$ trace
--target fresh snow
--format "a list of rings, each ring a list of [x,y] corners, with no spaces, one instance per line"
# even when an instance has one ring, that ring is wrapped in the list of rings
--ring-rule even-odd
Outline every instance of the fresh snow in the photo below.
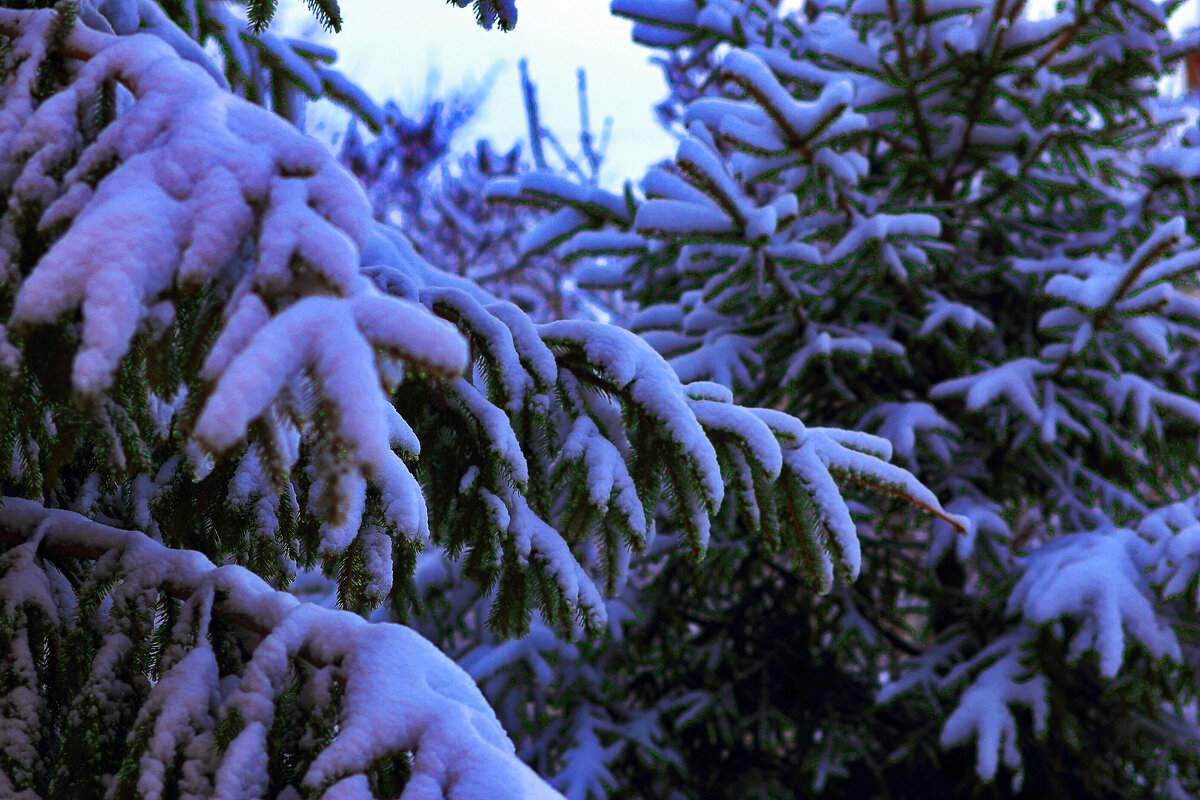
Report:
[[[121,553],[133,569],[125,579],[133,585],[162,585],[196,598],[202,615],[215,594],[222,598],[211,612],[235,619],[252,619],[266,634],[253,648],[252,660],[234,689],[215,708],[215,670],[204,637],[166,672],[142,712],[157,717],[142,786],[153,793],[157,785],[157,767],[178,737],[189,735],[173,723],[215,712],[218,719],[237,709],[246,724],[222,754],[209,745],[191,755],[216,761],[214,797],[236,800],[261,794],[266,778],[266,734],[273,718],[273,700],[283,688],[290,657],[304,657],[318,666],[333,665],[346,687],[342,720],[334,739],[318,755],[302,782],[307,789],[322,786],[328,777],[362,775],[376,758],[409,750],[418,752],[404,798],[549,800],[560,797],[516,757],[512,744],[471,678],[460,667],[410,629],[390,624],[372,624],[349,612],[326,609],[269,588],[261,579],[239,566],[216,567],[195,552],[168,549],[135,532],[114,529],[66,511],[45,509],[33,501],[7,498],[0,512],[0,525],[29,537],[29,544]],[[28,593],[0,580],[0,594],[8,604]],[[16,571],[24,585],[45,572],[39,567]],[[53,610],[54,602],[44,591],[37,603]],[[345,796],[363,800],[370,795],[352,791]],[[16,548],[8,557],[33,550]]]

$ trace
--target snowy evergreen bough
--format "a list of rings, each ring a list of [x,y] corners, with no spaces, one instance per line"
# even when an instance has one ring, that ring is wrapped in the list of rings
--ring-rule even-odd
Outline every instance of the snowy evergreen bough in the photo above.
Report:
[[[246,32],[222,3],[159,6],[143,1],[0,11],[0,617],[0,795],[15,797],[530,798],[559,796],[516,757],[512,741],[468,675],[410,628],[364,619],[383,604],[396,620],[414,619],[425,570],[452,572],[485,609],[488,634],[557,642],[621,624],[609,615],[636,555],[675,542],[698,557],[710,543],[712,524],[735,507],[772,552],[795,553],[802,578],[821,591],[861,570],[860,543],[837,480],[856,480],[896,495],[965,530],[909,472],[888,463],[892,448],[878,436],[806,426],[783,411],[737,405],[723,385],[681,377],[657,351],[631,331],[589,320],[540,321],[467,279],[422,260],[401,232],[373,220],[367,195],[324,147],[299,132],[303,95],[334,94],[369,124],[375,108],[326,68],[333,51],[275,39],[263,27],[273,8],[253,4]],[[630,223],[630,206],[593,187],[572,194],[590,220]],[[319,573],[335,582],[338,611],[295,599]],[[476,6],[481,21],[511,25],[516,11],[502,4]],[[336,27],[336,7],[316,3],[318,19]],[[214,60],[200,45],[215,36],[222,55]],[[248,42],[270,58],[241,60]]]
[[[753,509],[714,525],[708,568],[677,560],[642,562],[657,577],[626,597],[642,617],[601,648],[608,689],[557,699],[605,733],[593,747],[581,727],[577,747],[604,754],[605,773],[572,797],[624,796],[618,787],[637,786],[642,797],[1190,797],[1200,795],[1196,543],[1200,404],[1197,400],[1197,134],[1158,96],[1157,82],[1198,44],[1194,34],[1175,40],[1165,24],[1178,2],[1065,2],[1039,20],[1018,0],[809,2],[799,11],[739,0],[615,0],[613,11],[634,21],[634,40],[657,50],[671,93],[658,112],[681,138],[677,154],[645,175],[639,195],[600,200],[559,176],[533,174],[495,183],[491,197],[554,211],[530,237],[572,262],[581,285],[620,290],[641,308],[627,320],[687,380],[720,383],[735,402],[799,413],[807,423],[873,432],[966,524],[966,535],[908,505],[856,515],[863,571],[858,581],[816,600],[797,579],[815,572],[766,548]],[[865,488],[898,485],[829,460],[828,469]]]

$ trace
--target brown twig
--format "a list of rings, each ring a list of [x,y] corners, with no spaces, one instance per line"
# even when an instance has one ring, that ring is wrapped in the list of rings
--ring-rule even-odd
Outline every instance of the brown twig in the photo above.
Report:
[[[830,471],[867,487],[898,497],[951,525],[961,535],[967,535],[967,529],[958,520],[941,510],[914,498],[897,488],[865,479],[860,475],[847,470],[838,469],[830,466]]]

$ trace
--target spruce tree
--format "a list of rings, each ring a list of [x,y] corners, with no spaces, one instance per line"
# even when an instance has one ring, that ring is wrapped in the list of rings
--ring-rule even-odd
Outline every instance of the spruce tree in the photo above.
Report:
[[[128,2],[0,10],[0,356],[0,692],[0,794],[13,797],[553,797],[555,793],[515,757],[513,744],[466,673],[408,627],[367,621],[381,604],[398,620],[413,617],[425,548],[485,598],[487,630],[508,636],[536,627],[559,639],[602,629],[634,555],[672,541],[699,557],[726,508],[739,507],[774,550],[799,552],[814,587],[860,571],[860,544],[836,478],[860,477],[966,530],[910,472],[890,464],[886,439],[835,428],[809,428],[784,411],[735,404],[724,386],[680,377],[643,339],[619,327],[576,319],[537,323],[522,309],[422,260],[401,232],[373,220],[367,196],[331,154],[297,129],[304,94],[333,93],[369,122],[374,108],[326,66],[333,52],[300,42],[280,44],[265,28],[273,3],[247,9],[248,31],[220,4]],[[551,180],[522,189],[567,198],[590,220],[631,223],[629,198]],[[316,571],[335,581],[337,610],[300,601],[285,589]],[[514,22],[511,4],[479,4],[481,22]],[[317,2],[317,19],[336,27],[336,6]],[[217,60],[200,47],[210,36],[221,46]]]
[[[641,307],[626,323],[663,354],[681,378],[724,384],[734,401],[786,410],[811,423],[873,431],[968,525],[965,533],[904,503],[879,511],[853,503],[864,572],[854,583],[805,585],[822,553],[801,547],[781,557],[754,513],[720,515],[706,563],[645,559],[632,569],[655,575],[627,595],[632,619],[593,656],[606,670],[585,696],[563,694],[548,726],[580,713],[594,722],[572,747],[604,754],[604,772],[573,797],[1187,797],[1199,794],[1197,705],[1198,467],[1196,182],[1200,135],[1158,97],[1158,83],[1198,42],[1174,39],[1165,25],[1177,2],[1063,2],[1048,19],[1034,19],[1018,0],[809,2],[800,12],[742,0],[615,0],[614,13],[633,19],[635,40],[658,50],[671,94],[658,111],[681,139],[675,158],[648,172],[624,219],[584,213],[576,189],[537,173],[493,185],[493,199],[561,210],[543,229],[584,285],[621,290]],[[527,748],[564,768],[577,757],[532,732]],[[846,469],[852,484],[868,490],[876,480]]]

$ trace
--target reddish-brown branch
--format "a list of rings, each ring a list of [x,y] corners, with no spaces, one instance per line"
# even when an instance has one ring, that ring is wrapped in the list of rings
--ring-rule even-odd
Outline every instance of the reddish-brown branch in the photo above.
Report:
[[[907,494],[898,488],[868,480],[859,475],[847,470],[839,470],[835,468],[830,468],[831,472],[865,486],[898,497],[936,517],[948,523],[960,534],[965,535],[968,531],[958,520],[939,509],[929,505]]]

